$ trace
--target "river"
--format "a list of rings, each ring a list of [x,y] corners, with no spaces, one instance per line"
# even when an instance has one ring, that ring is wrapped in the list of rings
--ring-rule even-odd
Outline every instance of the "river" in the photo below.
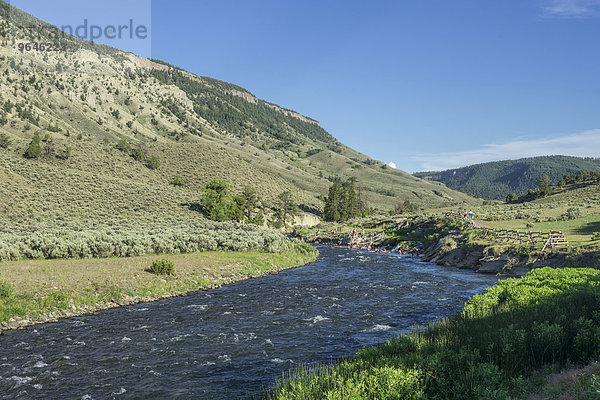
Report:
[[[382,343],[419,325],[459,312],[465,300],[495,283],[496,277],[422,262],[417,258],[321,246],[319,260],[306,266],[192,295],[110,310],[18,331],[9,331],[0,337],[0,397],[8,399],[138,399],[143,398],[194,399],[234,399],[255,396],[269,387],[287,371],[307,363],[322,362],[353,354],[362,347]]]

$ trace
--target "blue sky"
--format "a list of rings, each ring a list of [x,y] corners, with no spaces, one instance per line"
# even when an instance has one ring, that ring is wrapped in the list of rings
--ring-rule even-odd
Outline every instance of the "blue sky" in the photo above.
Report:
[[[145,48],[131,50],[158,58],[198,74],[217,78],[243,86],[259,97],[315,118],[340,141],[375,158],[392,163],[409,172],[457,167],[479,162],[549,154],[600,156],[600,0],[496,0],[310,1],[152,0],[122,0],[109,7],[108,2],[78,2],[91,8],[102,7],[104,13],[114,13],[114,20],[133,14],[143,20],[151,8],[151,53]],[[73,12],[71,8],[56,6],[70,1],[15,0],[11,3],[44,19],[63,18]]]

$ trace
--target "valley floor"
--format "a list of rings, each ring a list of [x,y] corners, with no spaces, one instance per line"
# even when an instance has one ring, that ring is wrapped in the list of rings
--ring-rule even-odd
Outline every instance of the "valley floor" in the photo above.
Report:
[[[55,321],[62,318],[91,313],[104,309],[160,299],[217,287],[241,280],[276,273],[284,269],[300,266],[315,260],[318,252],[287,251],[282,253],[219,251],[209,251],[196,253],[160,256],[156,255],[124,258],[116,258],[65,260],[29,260],[0,263],[0,330],[16,329],[37,324]],[[173,261],[176,275],[168,276],[159,276],[150,272],[149,268],[152,262],[164,258]]]

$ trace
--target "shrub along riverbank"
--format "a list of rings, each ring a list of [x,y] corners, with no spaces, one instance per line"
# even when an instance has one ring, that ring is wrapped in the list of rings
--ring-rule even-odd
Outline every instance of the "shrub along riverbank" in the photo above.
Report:
[[[289,242],[284,235],[274,231],[261,229],[254,225],[243,225],[230,222],[221,223],[200,219],[189,221],[162,221],[158,223],[130,221],[118,221],[114,223],[97,223],[81,226],[75,223],[67,223],[61,226],[38,224],[27,226],[20,224],[0,227],[0,261],[25,259],[90,258],[139,256],[149,254],[173,254],[212,250],[224,250],[245,251],[264,250],[275,253],[287,250]]]
[[[433,323],[409,336],[400,337],[382,345],[363,349],[359,353],[332,366],[313,368],[292,374],[292,378],[264,396],[265,399],[496,399],[523,398],[533,390],[532,372],[545,368],[558,369],[576,364],[584,365],[600,356],[600,271],[589,269],[558,269],[545,268],[534,270],[519,279],[506,279],[466,302],[463,312],[456,317]],[[598,388],[589,387],[583,398],[596,398]]]
[[[94,312],[98,310],[181,295],[190,292],[213,288],[244,279],[275,273],[284,269],[300,266],[315,260],[318,255],[317,250],[303,243],[286,240],[285,246],[278,252],[258,251],[211,251],[160,256],[155,255],[123,258],[103,258],[68,260],[28,260],[0,263],[0,330],[17,328],[56,320],[62,318]],[[159,275],[152,273],[150,267],[154,262],[163,258],[173,263],[174,275]]]

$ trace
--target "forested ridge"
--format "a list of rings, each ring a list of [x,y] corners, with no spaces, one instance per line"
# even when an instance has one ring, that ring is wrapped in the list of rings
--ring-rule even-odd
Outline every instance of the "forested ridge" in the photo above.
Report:
[[[520,195],[538,187],[544,175],[549,176],[551,184],[557,184],[565,174],[575,174],[583,172],[596,170],[600,168],[600,158],[585,158],[566,156],[541,156],[536,157],[485,163],[454,169],[436,172],[418,172],[412,175],[421,178],[440,182],[451,188],[485,199],[504,200],[508,194],[513,193]]]

